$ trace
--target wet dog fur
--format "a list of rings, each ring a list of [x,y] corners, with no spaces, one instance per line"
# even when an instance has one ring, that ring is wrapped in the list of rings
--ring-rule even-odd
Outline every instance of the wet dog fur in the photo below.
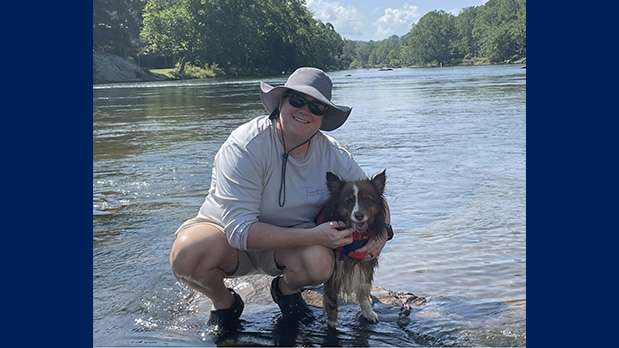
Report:
[[[326,176],[330,197],[325,207],[325,216],[328,221],[342,221],[346,224],[347,228],[354,227],[356,231],[365,233],[370,239],[387,237],[384,228],[386,207],[386,203],[383,195],[386,178],[385,170],[369,179],[347,182],[329,171]],[[373,279],[374,271],[378,264],[377,258],[366,261],[359,261],[346,256],[341,260],[336,254],[334,271],[331,277],[325,284],[323,299],[323,304],[327,317],[327,322],[330,327],[337,327],[338,298],[348,299],[354,296],[360,306],[362,316],[372,323],[378,322],[378,317],[372,308],[370,293]]]

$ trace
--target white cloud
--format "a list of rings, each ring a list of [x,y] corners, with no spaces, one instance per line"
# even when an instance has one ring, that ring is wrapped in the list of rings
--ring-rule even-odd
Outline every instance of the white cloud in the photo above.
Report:
[[[418,7],[413,5],[404,4],[402,8],[397,9],[387,8],[384,11],[384,15],[379,18],[376,22],[376,37],[380,40],[395,34],[400,36],[406,34],[410,29],[413,23],[420,18]]]
[[[346,38],[355,39],[359,39],[365,36],[363,32],[363,17],[356,7],[342,5],[339,1],[309,0],[306,3],[308,7],[314,15],[315,18],[325,23],[329,22],[333,25],[336,31]]]
[[[418,7],[406,3],[398,8],[391,8],[381,9],[377,8],[373,11],[368,11],[364,12],[354,5],[345,4],[340,0],[307,0],[306,4],[308,8],[313,14],[315,18],[323,22],[328,22],[332,24],[337,32],[344,38],[355,40],[382,40],[394,35],[402,36],[410,31],[412,25],[421,17]]]

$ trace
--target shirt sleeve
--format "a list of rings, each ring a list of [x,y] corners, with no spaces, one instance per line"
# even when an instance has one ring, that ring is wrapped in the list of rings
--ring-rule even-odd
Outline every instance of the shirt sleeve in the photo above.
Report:
[[[247,239],[250,226],[258,220],[262,191],[262,177],[260,168],[255,157],[250,155],[245,148],[231,141],[224,144],[215,157],[214,166],[214,175],[216,175],[216,185],[213,198],[221,208],[222,212],[221,218],[227,240],[232,247],[241,250],[247,250]]]
[[[365,179],[368,177],[364,170],[363,170],[355,160],[354,160],[351,155],[350,159],[349,168],[347,172],[348,173],[349,173],[351,177],[346,180],[358,180]]]
[[[339,175],[343,180],[348,181],[353,181],[357,180],[366,179],[367,175],[364,171],[354,159],[352,155],[349,151],[342,147],[339,149],[340,153],[341,170]]]

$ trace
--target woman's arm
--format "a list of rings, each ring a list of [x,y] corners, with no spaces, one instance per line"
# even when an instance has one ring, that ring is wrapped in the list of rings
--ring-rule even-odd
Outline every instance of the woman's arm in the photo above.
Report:
[[[332,222],[324,223],[313,228],[286,228],[260,222],[253,223],[250,227],[247,239],[247,245],[248,249],[275,249],[290,248],[314,245],[322,245],[326,247],[334,249],[338,247],[352,243],[352,229],[341,229],[346,226],[341,222]]]

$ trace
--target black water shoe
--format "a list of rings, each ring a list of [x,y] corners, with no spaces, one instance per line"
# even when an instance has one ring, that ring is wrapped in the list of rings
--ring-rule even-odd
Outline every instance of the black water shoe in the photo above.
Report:
[[[244,307],[244,303],[241,297],[232,289],[228,288],[233,296],[233,303],[231,307],[226,309],[213,310],[210,312],[210,316],[206,325],[210,326],[209,331],[212,333],[219,333],[233,330],[239,327],[239,318],[243,311]]]
[[[299,319],[304,319],[313,317],[311,311],[302,297],[301,293],[297,293],[288,295],[283,295],[279,287],[279,282],[282,276],[277,276],[272,280],[270,290],[273,301],[277,303],[284,317]]]

